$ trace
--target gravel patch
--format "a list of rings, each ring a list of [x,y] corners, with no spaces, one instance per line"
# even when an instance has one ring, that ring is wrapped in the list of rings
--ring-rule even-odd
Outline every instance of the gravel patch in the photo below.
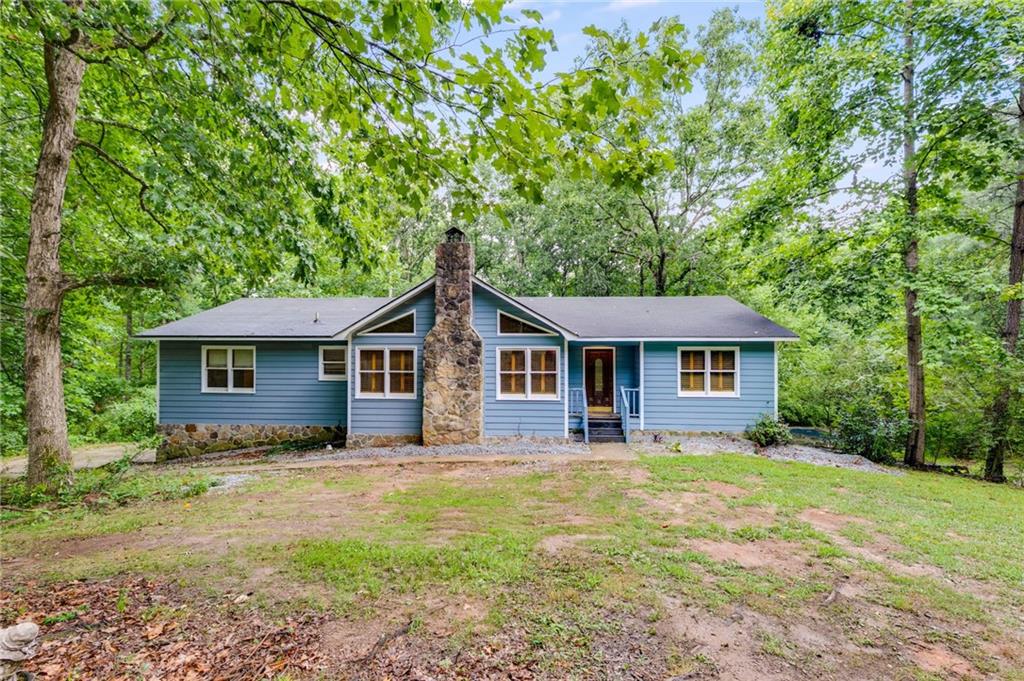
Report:
[[[424,457],[497,456],[575,455],[590,455],[590,449],[582,443],[545,443],[524,440],[512,442],[476,444],[435,445],[428,447],[417,445],[408,445],[352,449],[345,448],[281,454],[268,456],[265,460],[276,462],[303,461],[323,461],[357,459]]]
[[[847,468],[894,475],[904,475],[903,471],[878,464],[858,455],[850,455],[820,448],[802,445],[785,445],[766,448],[759,453],[770,459],[799,461],[817,465]]]
[[[708,434],[710,435],[668,436],[660,443],[645,443],[635,446],[640,451],[651,454],[669,454],[708,455],[722,453],[736,453],[760,456],[774,460],[797,461],[817,465],[853,469],[895,475],[902,475],[903,471],[877,464],[861,456],[844,454],[834,451],[816,447],[794,444],[773,446],[759,449],[750,441],[736,436]],[[678,442],[678,450],[674,445]]]
[[[240,486],[255,476],[248,474],[227,474],[215,478],[213,485],[209,490],[210,493],[218,493],[227,491]]]

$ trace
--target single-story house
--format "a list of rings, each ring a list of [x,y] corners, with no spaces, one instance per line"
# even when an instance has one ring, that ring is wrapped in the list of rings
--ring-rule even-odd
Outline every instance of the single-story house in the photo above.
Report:
[[[514,297],[476,277],[472,245],[454,228],[437,248],[435,275],[395,298],[244,298],[137,335],[158,342],[158,428],[165,438],[158,455],[165,458],[235,447],[291,441],[344,441],[350,447],[419,442],[426,444],[465,443],[500,438],[619,440],[659,432],[739,432],[778,408],[777,343],[795,340],[798,336],[727,296],[659,297]]]

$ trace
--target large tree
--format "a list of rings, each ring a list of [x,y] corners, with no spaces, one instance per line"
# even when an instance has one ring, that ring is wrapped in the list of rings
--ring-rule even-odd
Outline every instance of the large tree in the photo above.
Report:
[[[769,150],[765,143],[768,112],[758,90],[757,50],[762,39],[758,22],[741,19],[734,10],[717,10],[706,25],[695,30],[693,40],[700,60],[692,78],[694,86],[645,94],[648,106],[643,117],[629,121],[629,127],[620,127],[624,111],[610,110],[607,115],[608,124],[617,124],[622,134],[609,134],[604,156],[595,166],[597,180],[607,188],[594,196],[598,215],[616,235],[613,251],[634,264],[638,274],[635,291],[641,295],[691,294],[701,292],[705,283],[699,275],[711,259],[713,229],[723,223],[732,205],[745,192],[767,162]],[[622,37],[614,34],[593,32],[590,50],[600,51],[605,43]]]
[[[779,99],[778,129],[791,140],[794,151],[771,184],[782,205],[790,207],[823,196],[854,195],[884,220],[889,232],[881,247],[896,246],[902,262],[901,282],[905,337],[909,431],[903,460],[912,466],[925,463],[925,366],[922,313],[927,301],[921,300],[920,245],[926,235],[950,229],[959,203],[949,189],[950,178],[971,184],[994,173],[990,155],[964,155],[964,140],[991,141],[988,111],[1005,99],[1012,61],[989,31],[992,25],[1023,14],[1017,2],[954,4],[924,0],[851,0],[844,2],[773,2],[769,7],[769,40],[765,58]]]
[[[21,168],[8,179],[16,184],[30,177],[31,197],[25,204],[25,384],[30,484],[55,489],[69,478],[69,451],[61,367],[61,310],[68,293],[94,286],[135,285],[160,286],[198,270],[205,275],[231,274],[256,284],[287,261],[299,280],[315,277],[320,252],[355,261],[368,259],[390,208],[416,212],[443,183],[457,215],[471,215],[481,207],[477,169],[486,163],[500,169],[516,192],[536,198],[550,171],[550,160],[572,143],[579,163],[586,163],[597,110],[615,100],[598,69],[570,74],[579,102],[566,102],[554,85],[534,80],[553,38],[531,10],[515,21],[502,13],[502,2],[315,2],[303,0],[183,0],[156,2],[68,0],[7,5],[2,10],[4,91],[11,106],[7,117],[26,141],[34,138],[39,150],[34,172]],[[665,87],[690,68],[681,50],[664,40],[645,50],[609,45],[607,59],[648,63],[646,89]]]
[[[1012,204],[1009,252],[1008,281],[1006,291],[1006,313],[1001,335],[1007,364],[1019,361],[1017,354],[1021,328],[1022,304],[1024,297],[1024,76],[1022,76],[1015,105],[1011,112],[1016,117],[1017,149],[1016,177],[1012,184]],[[1005,481],[1003,466],[1006,454],[1010,451],[1012,427],[1010,422],[1011,406],[1015,391],[1019,392],[1020,386],[1015,384],[1015,378],[1018,374],[1011,366],[1007,366],[998,378],[999,390],[991,408],[992,424],[992,434],[991,445],[986,457],[985,479],[995,482]],[[1024,25],[1016,33],[1019,45],[1024,43]]]

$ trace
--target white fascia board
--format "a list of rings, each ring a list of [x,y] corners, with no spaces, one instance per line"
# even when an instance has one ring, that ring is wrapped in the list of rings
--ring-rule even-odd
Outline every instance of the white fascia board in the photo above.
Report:
[[[638,336],[634,337],[574,337],[573,341],[588,342],[637,342],[642,341],[655,342],[776,342],[799,341],[799,338],[781,337],[659,337]]]
[[[428,288],[435,280],[435,276],[431,277],[380,307],[361,318],[338,332],[332,337],[336,339],[342,336],[350,337],[363,326],[372,322],[375,318],[392,310],[396,307],[406,302]]]
[[[540,320],[555,329],[561,334],[567,338],[575,340],[579,338],[577,334],[558,324],[549,318],[532,309],[474,275],[472,279],[473,283],[480,285],[486,291],[496,296],[505,302],[514,306],[520,310]]]

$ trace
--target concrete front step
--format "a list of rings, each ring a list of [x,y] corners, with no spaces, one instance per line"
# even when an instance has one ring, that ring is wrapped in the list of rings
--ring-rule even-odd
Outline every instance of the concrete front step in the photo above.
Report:
[[[619,435],[613,435],[607,434],[600,435],[590,434],[590,443],[624,443],[625,439],[624,435],[620,433]]]

